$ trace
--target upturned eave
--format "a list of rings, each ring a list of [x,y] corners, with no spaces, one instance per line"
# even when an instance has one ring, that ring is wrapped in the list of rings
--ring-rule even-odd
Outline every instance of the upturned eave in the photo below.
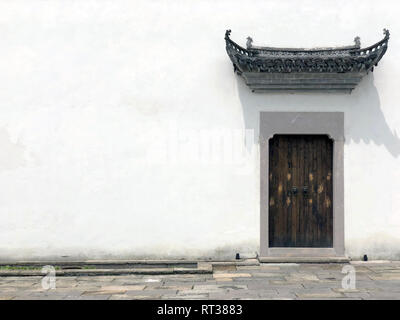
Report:
[[[229,38],[231,31],[227,30],[225,34],[226,50],[233,64],[235,73],[243,76],[248,86],[254,91],[286,90],[291,91],[313,91],[318,90],[351,92],[364,76],[376,66],[386,52],[390,35],[388,30],[384,29],[384,38],[373,45],[365,48],[361,48],[359,38],[355,37],[355,45],[339,47],[315,48],[308,49],[300,48],[281,48],[252,46],[252,39],[248,37],[247,48],[242,47]]]

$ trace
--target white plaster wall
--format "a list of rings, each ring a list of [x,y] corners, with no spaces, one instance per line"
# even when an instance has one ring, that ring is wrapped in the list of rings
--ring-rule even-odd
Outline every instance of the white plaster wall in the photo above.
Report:
[[[372,258],[400,258],[400,137],[400,78],[398,1],[308,1],[149,1],[95,0],[75,1],[1,0],[0,8],[0,259],[155,258],[233,258],[236,252],[253,257],[259,248],[259,178],[258,128],[260,111],[345,111],[345,193],[346,251],[355,259],[366,253]],[[383,27],[389,28],[392,36],[388,51],[374,73],[365,78],[351,95],[335,94],[253,94],[233,72],[223,41],[225,29],[231,28],[233,39],[244,45],[246,36],[251,35],[257,45],[308,47],[351,44],[357,34],[365,47],[381,39]],[[229,156],[229,150],[243,152],[241,158]],[[225,135],[224,145],[209,137]],[[214,147],[213,160],[208,158],[210,145]],[[246,129],[249,134],[246,140],[241,135]]]

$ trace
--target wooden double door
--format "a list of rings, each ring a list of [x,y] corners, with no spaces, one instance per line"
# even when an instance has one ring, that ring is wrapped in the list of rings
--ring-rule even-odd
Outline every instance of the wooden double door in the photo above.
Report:
[[[275,135],[269,142],[269,247],[333,247],[333,178],[332,174],[333,156],[333,142],[327,135]]]

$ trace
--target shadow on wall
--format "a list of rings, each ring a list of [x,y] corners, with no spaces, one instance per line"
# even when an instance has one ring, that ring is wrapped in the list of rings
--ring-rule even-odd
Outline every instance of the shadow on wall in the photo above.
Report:
[[[259,115],[260,111],[317,111],[321,112],[326,111],[340,111],[345,113],[345,135],[346,139],[345,143],[349,144],[351,140],[358,144],[361,141],[368,143],[372,142],[378,145],[384,145],[393,157],[398,157],[400,154],[400,140],[396,132],[391,130],[386,121],[380,107],[380,101],[378,92],[373,83],[373,74],[369,73],[361,82],[351,94],[339,93],[254,93],[247,87],[244,81],[241,77],[236,75],[238,92],[242,107],[245,125],[245,128],[254,130],[255,143],[258,143],[259,131]]]

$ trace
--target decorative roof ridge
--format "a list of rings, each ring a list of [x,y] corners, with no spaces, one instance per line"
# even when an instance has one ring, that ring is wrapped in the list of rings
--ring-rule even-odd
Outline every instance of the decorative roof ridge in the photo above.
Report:
[[[360,49],[361,44],[360,41],[360,37],[356,36],[354,40],[355,44],[353,45],[342,46],[326,47],[301,48],[295,48],[279,47],[259,46],[255,46],[251,43],[253,43],[253,39],[249,36],[248,38],[247,36],[246,49],[249,50],[258,50],[279,51],[295,51],[293,52],[302,51],[325,51],[336,50],[334,51],[341,50],[347,50]]]
[[[349,45],[347,46],[327,47],[302,48],[294,48],[276,47],[256,46],[247,47],[248,50],[257,50],[278,51],[289,51],[298,52],[303,51],[307,52],[322,51],[333,51],[331,50],[338,51],[342,50],[344,51],[360,49],[360,46],[354,45]]]
[[[360,36],[355,37],[354,40],[355,44],[353,45],[333,47],[320,47],[310,48],[283,48],[277,47],[255,46],[252,45],[253,40],[250,36],[247,37],[246,48],[244,48],[232,40],[230,38],[231,30],[226,30],[225,35],[225,40],[233,43],[239,49],[245,51],[253,52],[264,51],[278,52],[282,51],[287,52],[318,52],[341,51],[349,51],[353,52],[360,51],[360,52],[370,50],[388,41],[390,37],[390,33],[388,29],[384,28],[383,30],[384,38],[376,43],[370,46],[365,48],[361,48]]]

